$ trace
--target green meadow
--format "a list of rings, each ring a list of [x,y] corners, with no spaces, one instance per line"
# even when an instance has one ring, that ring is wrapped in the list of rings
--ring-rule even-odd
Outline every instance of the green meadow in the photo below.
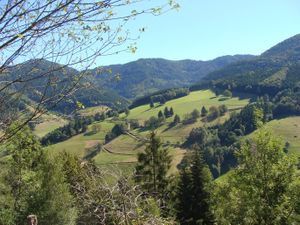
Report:
[[[231,98],[227,99],[222,96],[217,97],[212,91],[208,90],[201,90],[192,92],[187,96],[180,98],[168,101],[163,105],[156,104],[154,108],[150,108],[148,104],[140,106],[130,110],[130,115],[126,118],[130,119],[147,120],[152,116],[156,116],[161,109],[163,111],[165,107],[173,107],[174,113],[182,117],[188,113],[192,112],[195,109],[201,110],[202,106],[205,106],[208,110],[210,106],[216,106],[224,104],[230,109],[234,109],[242,107],[246,105],[249,101],[249,99],[240,99],[236,97]],[[126,116],[123,113],[121,116],[122,117]]]
[[[292,117],[288,117],[286,118],[273,120],[265,124],[264,127],[268,129],[280,138],[281,138],[284,144],[287,143],[289,144],[288,151],[289,149],[289,153],[296,154],[294,155],[300,156],[300,116],[294,116]],[[252,133],[247,137],[251,137]]]
[[[119,120],[115,121],[108,119],[102,122],[95,123],[100,124],[101,128],[99,132],[90,135],[82,134],[77,135],[63,142],[47,147],[48,150],[54,152],[66,151],[81,157],[86,156],[92,148],[98,144],[104,144],[105,134],[111,130],[115,123],[129,119],[138,119],[141,123],[153,116],[157,116],[158,112],[166,107],[174,109],[174,114],[178,114],[182,119],[195,109],[201,110],[203,105],[208,109],[212,106],[216,106],[224,104],[231,110],[239,110],[249,102],[249,99],[240,99],[236,97],[228,99],[221,96],[216,97],[212,91],[208,90],[199,90],[191,93],[187,96],[169,101],[162,105],[156,104],[154,108],[150,108],[149,104],[140,106],[130,110],[130,114],[126,117],[124,113],[120,115]],[[136,162],[138,153],[143,151],[146,145],[144,140],[148,136],[150,131],[141,128],[130,131],[139,138],[126,134],[120,136],[104,145],[102,151],[92,158],[98,165],[122,165],[122,167],[130,167]],[[183,143],[190,132],[194,128],[204,126],[210,126],[218,123],[222,123],[230,116],[227,112],[224,116],[220,117],[213,121],[207,122],[200,117],[197,122],[190,124],[183,124],[181,123],[174,126],[169,125],[173,122],[173,117],[167,119],[164,124],[154,131],[160,136],[165,147],[169,148],[171,154],[173,158],[173,162],[171,172],[177,171],[176,166],[179,164],[185,153],[185,150],[177,147]],[[81,114],[90,115],[101,110],[106,110],[101,107],[95,107],[82,110]],[[90,124],[89,129],[92,128]]]

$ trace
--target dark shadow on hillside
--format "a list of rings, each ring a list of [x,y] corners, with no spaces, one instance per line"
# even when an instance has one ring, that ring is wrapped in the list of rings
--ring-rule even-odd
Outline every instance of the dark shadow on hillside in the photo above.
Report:
[[[221,97],[221,99],[220,97],[218,101],[225,101],[231,99],[227,97]]]
[[[88,131],[90,132],[86,132],[85,131],[84,136],[90,136],[96,134],[98,132],[92,131]]]
[[[152,110],[150,109],[158,108],[164,105],[158,105],[151,108],[149,105],[149,108],[146,110],[142,112],[145,112]]]
[[[133,148],[133,152],[134,151],[145,145],[145,143],[141,142],[140,142]]]
[[[200,121],[205,122],[211,122],[217,119],[217,117],[208,116],[204,118]]]
[[[238,92],[234,91],[233,93],[233,97],[236,97],[240,100],[250,99],[250,102],[252,102],[256,100],[257,97],[258,96],[253,94],[247,93]]]
[[[169,124],[167,128],[166,128],[161,132],[163,133],[175,127],[176,126],[173,122]]]
[[[100,153],[102,148],[101,144],[97,144],[97,145],[92,147],[88,149],[87,150],[87,154],[82,158],[85,160],[90,160],[95,157],[98,153]]]

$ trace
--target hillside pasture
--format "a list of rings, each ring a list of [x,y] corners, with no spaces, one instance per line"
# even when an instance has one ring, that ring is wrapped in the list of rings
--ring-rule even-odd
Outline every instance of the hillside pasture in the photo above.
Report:
[[[100,105],[100,106],[89,107],[84,109],[79,110],[78,113],[82,116],[92,116],[98,113],[100,113],[100,114],[109,110],[110,109],[109,107]]]
[[[54,130],[67,124],[68,122],[69,121],[60,116],[55,115],[55,114],[48,113],[43,115],[38,119],[38,120],[34,130],[34,134],[36,134],[40,138],[44,136],[48,133]]]
[[[227,99],[222,96],[217,96],[210,90],[201,90],[192,92],[188,95],[177,99],[171,100],[167,102],[163,105],[156,103],[154,108],[150,108],[149,104],[140,106],[130,110],[130,113],[127,119],[137,119],[141,121],[144,121],[148,119],[152,116],[157,116],[160,109],[163,113],[164,108],[166,107],[170,108],[171,106],[173,109],[175,114],[177,114],[181,117],[191,112],[195,109],[201,110],[202,106],[204,106],[208,109],[212,106],[216,106],[224,104],[230,109],[237,109],[242,107],[249,103],[249,99],[240,99],[237,97]],[[125,117],[125,115],[121,113],[120,117]]]
[[[87,154],[89,149],[99,143],[100,144],[104,143],[105,135],[111,130],[114,125],[115,124],[110,121],[103,121],[105,122],[98,123],[96,123],[101,125],[100,131],[99,132],[87,135],[87,133],[77,135],[67,140],[47,147],[48,150],[54,152],[58,152],[65,151],[76,155],[79,157],[83,157]],[[93,124],[92,124],[88,126],[88,129],[92,129],[91,128]]]
[[[162,105],[155,104],[154,109],[147,105],[140,106],[130,110],[129,117],[122,113],[118,120],[106,119],[105,121],[95,123],[101,126],[100,132],[89,135],[79,134],[66,141],[47,147],[55,152],[64,150],[71,153],[75,154],[80,157],[84,157],[89,153],[89,149],[98,144],[103,144],[106,133],[110,131],[115,124],[129,119],[138,119],[141,123],[153,116],[157,116],[158,112],[166,107],[172,107],[174,111],[174,115],[178,114],[182,121],[186,115],[191,113],[195,109],[201,110],[203,105],[208,109],[212,106],[218,106],[224,104],[232,111],[239,110],[249,102],[249,99],[240,99],[236,97],[232,98],[225,98],[221,96],[216,97],[212,91],[209,90],[193,91],[187,96],[169,101]],[[101,150],[93,158],[97,165],[105,166],[114,165],[121,165],[127,168],[128,166],[132,167],[137,162],[137,154],[144,151],[146,144],[146,140],[151,130],[140,128],[130,131],[129,133],[121,135],[103,146]],[[185,150],[179,147],[185,140],[193,128],[204,126],[211,126],[218,123],[222,123],[230,116],[227,112],[225,115],[209,122],[205,121],[205,118],[198,118],[197,122],[189,124],[180,123],[175,126],[171,125],[174,117],[167,118],[163,125],[154,130],[162,140],[164,147],[168,147],[173,158],[172,167],[170,171],[173,173],[177,170],[177,166],[185,155]],[[89,112],[88,108],[85,112]],[[92,125],[88,127],[90,130]]]
[[[282,138],[282,139],[284,143],[288,142],[289,146],[288,151],[298,156],[300,156],[300,116],[292,116],[294,117],[290,117],[271,121],[266,124],[265,127],[272,131],[275,135],[277,135]]]

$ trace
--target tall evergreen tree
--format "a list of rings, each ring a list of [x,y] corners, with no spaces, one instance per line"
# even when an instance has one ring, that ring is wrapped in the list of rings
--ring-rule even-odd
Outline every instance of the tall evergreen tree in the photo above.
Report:
[[[150,98],[150,108],[153,108],[154,107],[154,103],[152,98]]]
[[[177,217],[181,224],[192,225],[207,225],[214,224],[214,217],[212,213],[210,204],[211,200],[209,189],[210,183],[212,179],[208,166],[205,164],[201,154],[199,150],[194,150],[189,168],[185,168],[183,172],[181,172],[180,183],[179,181],[177,196],[178,196],[177,213]]]
[[[177,198],[176,210],[177,214],[176,216],[181,225],[189,225],[193,217],[192,214],[192,207],[191,202],[193,201],[191,193],[192,193],[192,179],[190,170],[187,168],[183,168],[180,172],[179,182],[177,188],[176,192]]]
[[[159,119],[163,119],[164,117],[164,115],[161,110],[158,112],[158,117]]]
[[[172,107],[171,107],[169,112],[170,116],[173,116],[174,115],[174,111]]]
[[[168,107],[165,107],[164,110],[164,115],[167,119],[170,115],[170,113]]]
[[[194,224],[201,224],[206,225],[214,223],[214,219],[211,211],[210,202],[211,201],[210,197],[210,193],[208,188],[212,179],[212,177],[208,167],[205,163],[199,150],[195,150],[194,155],[191,166],[192,184],[193,201],[192,202],[192,211]]]
[[[205,107],[204,105],[201,110],[201,116],[203,117],[207,116],[208,112],[208,111]]]
[[[176,125],[179,123],[180,123],[180,119],[179,115],[176,114],[173,121],[173,124]]]
[[[162,148],[162,143],[159,137],[157,137],[155,133],[151,131],[150,135],[150,139],[148,144],[144,152],[138,154],[138,162],[136,168],[136,182],[141,184],[142,188],[148,192],[148,194],[155,196],[153,197],[158,197],[162,195],[165,191],[168,183],[167,173],[170,168],[171,164],[171,157],[167,149]]]

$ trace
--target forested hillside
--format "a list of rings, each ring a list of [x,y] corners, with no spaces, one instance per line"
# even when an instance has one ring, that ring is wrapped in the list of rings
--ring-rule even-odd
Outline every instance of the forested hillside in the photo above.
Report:
[[[4,73],[0,77],[0,81],[14,82],[11,88],[12,94],[14,91],[24,94],[20,100],[21,101],[28,99],[34,102],[39,102],[43,99],[52,99],[47,101],[44,105],[50,109],[58,111],[62,113],[69,113],[78,108],[78,103],[82,103],[84,107],[88,107],[100,105],[106,105],[118,109],[126,107],[129,103],[129,101],[119,95],[115,91],[103,86],[95,86],[93,82],[93,77],[88,73],[78,71],[70,67],[44,60],[31,60],[11,67]],[[72,89],[73,86],[77,88]],[[61,92],[59,96],[56,95]],[[60,100],[64,96],[64,98]]]
[[[205,77],[204,82],[210,82],[210,84],[217,87],[228,88],[235,90],[242,90],[249,92],[260,94],[267,94],[274,95],[279,91],[284,89],[298,87],[300,79],[300,72],[299,68],[300,58],[300,35],[296,35],[282,42],[268,50],[256,58],[246,61],[237,62],[217,71],[211,73]]]
[[[127,98],[133,99],[139,97],[152,93],[156,91],[169,88],[189,86],[195,82],[198,81],[211,72],[218,70],[232,63],[244,60],[248,60],[254,58],[254,56],[248,55],[236,55],[232,56],[225,56],[207,61],[183,60],[174,61],[163,59],[142,59],[122,65],[111,65],[107,67],[113,72],[110,74],[105,73],[99,74],[97,68],[90,72],[97,75],[97,80],[100,84],[104,84],[115,90],[121,95]],[[120,80],[117,82],[107,82],[113,80],[116,74]]]

